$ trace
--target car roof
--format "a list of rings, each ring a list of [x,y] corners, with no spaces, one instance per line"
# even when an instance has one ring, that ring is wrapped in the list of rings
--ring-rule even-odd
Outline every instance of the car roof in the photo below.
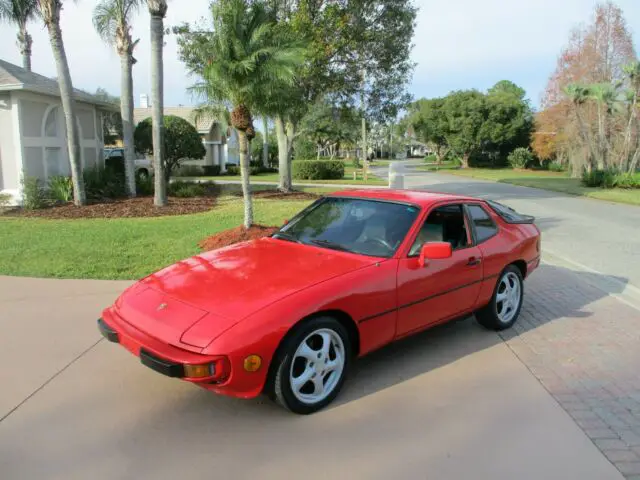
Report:
[[[351,189],[347,190],[343,190],[330,193],[328,196],[349,197],[391,201],[407,203],[427,207],[435,203],[443,201],[483,201],[480,199],[468,196],[442,193],[423,190],[375,189]]]

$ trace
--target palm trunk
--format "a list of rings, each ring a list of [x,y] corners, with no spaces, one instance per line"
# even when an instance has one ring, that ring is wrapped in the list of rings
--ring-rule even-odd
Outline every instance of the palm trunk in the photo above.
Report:
[[[283,118],[278,114],[275,118],[275,123],[278,148],[279,172],[279,181],[278,190],[288,193],[292,191],[291,173],[290,169],[289,152],[288,139]]]
[[[55,20],[47,22],[47,26],[56,66],[63,110],[64,111],[67,137],[67,143],[74,195],[74,204],[77,206],[82,206],[86,204],[86,196],[82,172],[81,150],[79,134],[75,111],[75,101],[73,97],[73,87],[63,41],[59,21],[59,11],[53,14],[57,16]]]
[[[154,159],[154,205],[159,206],[167,206],[167,183],[165,179],[164,167],[164,132],[163,107],[163,17],[158,15],[151,15],[150,25],[151,39],[151,88],[152,110],[153,145]]]
[[[251,191],[248,155],[248,143],[246,133],[245,131],[237,130],[239,142],[239,152],[242,188],[244,203],[244,222],[243,224],[246,229],[250,228],[253,223],[253,212]]]
[[[20,48],[20,52],[22,57],[23,68],[30,72],[31,70],[32,38],[28,32],[26,28],[26,24],[20,24],[19,27],[19,31],[17,37]]]
[[[136,196],[135,165],[134,133],[133,126],[133,91],[132,68],[132,58],[128,53],[121,56],[121,112],[123,132],[124,156],[125,178],[126,182],[127,194],[132,198]]]
[[[604,116],[602,110],[602,105],[599,101],[597,105],[598,123],[598,147],[597,168],[600,170],[604,170],[606,163],[606,144],[605,133]]]
[[[632,129],[635,118],[637,103],[638,94],[634,92],[632,103],[630,108],[629,119],[626,130],[625,135],[623,147],[623,151],[619,162],[620,166],[620,171],[626,171],[631,162],[630,156],[632,133]],[[628,172],[633,173],[633,170]]]
[[[269,165],[268,158],[269,154],[268,149],[269,151],[268,144],[268,121],[266,116],[264,116],[263,119],[263,131],[264,129],[263,138],[263,165],[266,167],[270,166]]]

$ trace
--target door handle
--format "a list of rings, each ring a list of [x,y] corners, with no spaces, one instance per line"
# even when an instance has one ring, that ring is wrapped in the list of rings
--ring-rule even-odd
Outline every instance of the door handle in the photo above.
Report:
[[[480,258],[472,257],[468,259],[467,266],[473,266],[478,265],[481,263],[481,259]]]

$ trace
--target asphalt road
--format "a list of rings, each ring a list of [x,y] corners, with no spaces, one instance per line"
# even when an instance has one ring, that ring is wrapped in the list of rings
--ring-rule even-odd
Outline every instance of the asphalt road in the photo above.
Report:
[[[604,287],[608,290],[618,290],[620,285],[624,285],[624,295],[636,304],[640,305],[640,207],[612,203],[586,198],[582,198],[549,191],[434,172],[420,172],[411,168],[411,162],[404,162],[405,166],[405,188],[410,188],[461,194],[493,199],[508,205],[523,213],[534,215],[537,223],[543,234],[543,251],[545,258],[564,263],[568,266],[606,275],[602,280],[608,282]],[[378,176],[386,176],[386,169],[373,169]]]

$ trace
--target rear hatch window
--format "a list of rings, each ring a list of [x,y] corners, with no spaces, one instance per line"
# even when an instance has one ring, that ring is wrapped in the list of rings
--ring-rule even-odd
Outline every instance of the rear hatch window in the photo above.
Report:
[[[488,200],[487,203],[505,222],[512,224],[533,224],[535,220],[535,216],[521,214],[514,210],[514,209],[503,204],[492,200]]]

